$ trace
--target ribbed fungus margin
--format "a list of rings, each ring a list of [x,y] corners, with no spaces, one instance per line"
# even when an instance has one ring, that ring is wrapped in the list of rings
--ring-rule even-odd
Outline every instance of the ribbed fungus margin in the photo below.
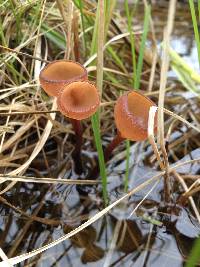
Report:
[[[147,97],[142,94],[138,92],[133,90],[119,97],[116,103],[114,110],[114,117],[118,132],[114,139],[112,141],[107,147],[104,152],[104,158],[106,163],[108,161],[114,149],[125,139],[133,141],[145,141],[148,137],[148,125],[149,111],[151,106],[156,106],[156,104]],[[90,177],[94,179],[97,177],[99,170],[98,166],[95,166],[90,175]],[[157,117],[157,112],[156,114],[154,124],[154,131],[156,131]]]
[[[81,120],[86,119],[93,115],[96,111],[100,105],[100,101],[99,94],[95,85],[92,83],[88,81],[84,81],[80,82],[74,82],[64,87],[57,99],[58,108],[60,112],[64,114],[65,116],[70,118],[72,119]]]
[[[156,106],[154,102],[150,99],[142,94],[136,91],[131,91],[124,95],[119,98],[115,106],[114,112],[115,122],[118,130],[123,138],[128,139],[132,141],[145,141],[148,137],[148,125],[149,111],[151,106]],[[156,130],[156,122],[157,120],[155,116],[154,130]]]
[[[73,82],[78,81],[84,81],[88,79],[87,72],[87,70],[80,64],[79,63],[67,60],[57,60],[50,63],[41,70],[39,77],[41,85],[41,86],[45,91],[48,95],[57,97],[64,86]]]
[[[81,120],[88,118],[94,114],[98,108],[100,104],[100,100],[98,91],[95,85],[88,81],[76,81],[78,82],[73,82],[65,86],[61,91],[57,99],[58,110],[67,117],[70,118],[76,135],[76,145],[72,155],[75,163],[75,170],[77,174],[81,174],[83,170],[82,167],[81,155],[82,135],[83,130],[82,129]]]
[[[148,125],[149,111],[151,106],[156,106],[156,104],[150,99],[142,94],[138,92],[133,90],[119,97],[116,103],[114,110],[114,117],[118,132],[116,136],[113,140],[108,146],[105,151],[105,159],[108,160],[112,152],[116,147],[120,143],[125,139],[133,141],[145,141],[148,137]],[[154,130],[156,133],[157,125],[157,112],[156,114],[154,124]]]

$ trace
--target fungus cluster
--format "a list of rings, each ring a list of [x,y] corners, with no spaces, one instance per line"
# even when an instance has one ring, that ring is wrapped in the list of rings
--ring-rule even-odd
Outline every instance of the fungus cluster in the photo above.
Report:
[[[64,60],[58,60],[52,62],[42,69],[39,77],[41,86],[48,95],[56,97],[57,99],[58,110],[67,117],[70,118],[76,135],[76,145],[73,154],[75,165],[75,170],[77,174],[81,174],[83,170],[82,171],[81,156],[80,156],[82,141],[82,127],[80,123],[80,120],[88,118],[94,114],[98,108],[100,103],[99,94],[95,85],[88,81],[87,70],[80,64],[76,62]]]
[[[80,120],[85,119],[89,117],[96,112],[100,102],[98,92],[94,84],[91,84],[88,80],[87,70],[80,64],[76,62],[64,60],[58,60],[52,62],[42,69],[39,76],[40,82],[42,87],[49,96],[57,97],[58,108],[61,113],[68,117],[72,119]]]
[[[82,141],[82,127],[79,121],[88,118],[94,114],[98,108],[100,104],[99,94],[95,85],[88,81],[88,77],[86,69],[80,64],[72,61],[62,60],[58,60],[49,64],[41,71],[39,79],[42,87],[48,95],[57,97],[58,110],[67,117],[70,118],[75,132],[77,136],[76,145],[74,153],[74,159],[78,167],[77,173],[79,174],[82,172],[81,165],[80,152]],[[133,90],[119,97],[115,105],[114,114],[115,121],[118,131],[117,135],[106,149],[104,154],[106,162],[108,160],[113,150],[119,143],[125,139],[128,139],[132,141],[142,141],[148,138],[148,123],[149,111],[151,106],[157,106],[149,98],[138,92]],[[156,118],[155,116],[154,130],[156,131]]]

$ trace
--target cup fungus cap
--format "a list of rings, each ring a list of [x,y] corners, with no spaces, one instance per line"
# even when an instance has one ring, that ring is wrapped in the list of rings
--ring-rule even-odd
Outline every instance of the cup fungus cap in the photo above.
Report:
[[[67,117],[78,120],[86,119],[95,113],[100,103],[99,93],[98,92],[96,87],[93,83],[86,81],[80,81],[78,82],[74,82],[67,85],[64,88],[60,93],[57,99],[58,108],[60,111],[62,113]]]
[[[147,139],[148,135],[148,125],[149,111],[151,106],[156,106],[154,102],[147,97],[140,93],[135,91],[132,91],[118,98],[114,111],[115,122],[118,129],[122,137],[134,141],[142,141]],[[154,131],[156,131],[157,113],[156,114],[154,124]]]
[[[41,86],[45,91],[48,95],[57,97],[58,96],[61,89],[66,85],[72,82],[77,81],[82,81],[87,80],[87,70],[80,64],[76,62],[65,60],[57,60],[50,63],[41,70],[39,77],[41,85]]]

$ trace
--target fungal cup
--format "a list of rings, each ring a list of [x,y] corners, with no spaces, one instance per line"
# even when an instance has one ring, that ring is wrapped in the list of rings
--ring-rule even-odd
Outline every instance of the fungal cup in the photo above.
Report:
[[[133,141],[145,141],[148,137],[148,125],[149,111],[151,106],[156,106],[156,104],[147,97],[142,94],[138,92],[133,90],[119,97],[116,103],[114,110],[114,117],[118,132],[116,136],[106,149],[104,154],[106,161],[110,158],[112,152],[116,147],[118,145],[125,139]],[[157,112],[156,114],[154,124],[154,132],[156,132],[157,124]]]
[[[44,90],[48,95],[58,97],[58,96],[60,92],[63,88],[66,85],[76,81],[82,81],[87,80],[87,70],[80,64],[76,62],[64,60],[57,60],[50,63],[42,69],[42,70],[39,77],[41,85]]]

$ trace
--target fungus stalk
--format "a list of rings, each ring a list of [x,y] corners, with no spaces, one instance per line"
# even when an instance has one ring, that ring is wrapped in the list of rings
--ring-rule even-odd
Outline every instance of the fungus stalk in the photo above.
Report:
[[[83,169],[81,157],[81,151],[83,140],[82,136],[83,134],[83,130],[81,122],[75,119],[72,119],[70,120],[73,127],[76,139],[75,146],[75,148],[72,154],[73,159],[74,161],[75,167],[75,171],[77,174],[81,174],[83,173]]]
[[[76,138],[76,142],[74,151],[72,155],[75,163],[75,171],[78,175],[82,173],[81,153],[82,139],[82,132],[83,134],[82,126],[80,120],[84,119],[90,116],[91,112],[96,111],[96,106],[97,102],[95,98],[93,103],[90,97],[94,96],[94,90],[97,95],[96,91],[96,87],[95,90],[92,85],[88,82],[82,83],[81,82],[87,81],[87,70],[79,63],[67,60],[58,60],[52,62],[43,68],[41,72],[39,77],[41,85],[45,92],[50,96],[57,97],[58,109],[66,116],[71,119],[71,121],[75,134]],[[89,94],[93,95],[89,97],[89,104],[86,99],[88,93]]]
[[[104,151],[104,159],[105,163],[109,160],[111,156],[113,151],[121,142],[125,140],[121,135],[119,131],[117,134],[111,142],[106,148]],[[96,179],[99,173],[99,167],[100,166],[96,165],[95,166],[90,174],[89,178],[94,179]]]
[[[119,131],[112,141],[107,147],[104,152],[104,156],[105,162],[107,162],[111,156],[111,155],[113,151],[121,142],[125,140],[121,135]]]
[[[71,122],[73,126],[76,137],[76,143],[74,151],[72,155],[75,163],[75,170],[77,174],[81,174],[83,170],[82,169],[81,153],[82,139],[82,135],[83,131],[82,129],[81,120],[86,119],[93,115],[96,111],[100,103],[99,94],[95,85],[86,80],[81,82],[75,82],[71,83],[63,88],[62,92],[58,95],[57,102],[59,111],[67,117],[71,119]]]

